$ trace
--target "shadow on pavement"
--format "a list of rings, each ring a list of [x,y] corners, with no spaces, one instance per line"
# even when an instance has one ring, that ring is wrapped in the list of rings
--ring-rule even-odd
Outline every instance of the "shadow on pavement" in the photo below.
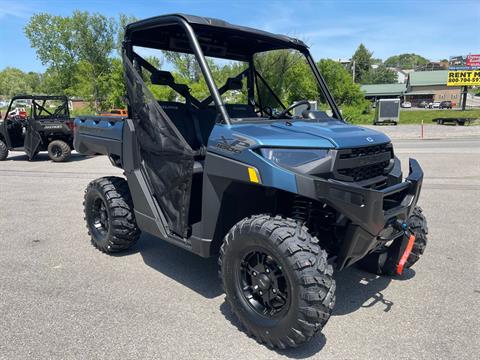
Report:
[[[80,154],[76,153],[72,153],[70,157],[66,162],[72,162],[81,161],[89,158],[91,156],[87,156]],[[7,159],[4,161],[10,161],[12,160],[17,161],[29,161],[27,155],[25,154],[18,154],[13,155],[9,155]],[[48,155],[48,153],[44,152],[37,154],[31,162],[51,161]]]
[[[147,265],[203,296],[210,299],[217,297],[223,294],[220,281],[217,274],[218,266],[215,257],[207,259],[200,257],[148,234],[144,234],[137,245],[128,252],[116,256],[122,256],[139,252]],[[385,312],[389,312],[395,303],[391,300],[386,298],[382,292],[392,281],[404,281],[415,277],[415,271],[411,269],[406,269],[403,275],[395,277],[379,276],[360,270],[353,266],[335,274],[335,278],[337,286],[336,295],[336,304],[332,317],[339,316],[354,312],[360,308],[382,307]],[[327,342],[326,338],[322,333],[318,333],[312,340],[298,348],[283,350],[276,350],[278,354],[291,358],[301,359],[309,357],[321,351]],[[242,326],[227,304],[224,301],[220,307],[220,311],[230,323],[242,331]]]
[[[389,312],[394,305],[394,302],[386,298],[382,292],[393,281],[402,281],[412,279],[415,275],[414,269],[406,269],[403,275],[394,277],[386,276],[380,276],[366,272],[355,267],[351,267],[335,274],[336,286],[336,304],[334,309],[333,316],[345,315],[353,312],[361,308],[367,308],[375,306],[381,306],[384,312]]]
[[[217,259],[214,257],[206,259],[175,246],[148,234],[142,234],[138,243],[132,250],[132,252],[139,252],[147,265],[205,297],[210,299],[218,296],[223,293],[218,275]]]

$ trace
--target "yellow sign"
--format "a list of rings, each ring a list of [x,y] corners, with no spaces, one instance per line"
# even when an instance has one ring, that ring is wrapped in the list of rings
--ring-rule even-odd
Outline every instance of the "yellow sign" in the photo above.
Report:
[[[454,71],[448,71],[448,79],[447,86],[467,86],[480,85],[480,70],[458,70]]]

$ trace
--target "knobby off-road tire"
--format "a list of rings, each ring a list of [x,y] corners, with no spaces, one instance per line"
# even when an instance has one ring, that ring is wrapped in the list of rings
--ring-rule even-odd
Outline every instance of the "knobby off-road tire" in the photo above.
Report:
[[[51,142],[50,142],[48,146],[48,154],[51,160],[55,162],[63,162],[67,160],[68,160],[71,155],[71,149],[69,145],[65,142],[60,140],[55,140]]]
[[[9,151],[6,144],[3,140],[0,140],[0,161],[2,161],[6,159],[8,157]]]
[[[96,248],[105,253],[113,253],[128,249],[136,243],[140,235],[140,231],[137,226],[134,215],[133,208],[133,204],[127,182],[123,178],[115,177],[104,177],[92,181],[88,186],[85,192],[84,203],[84,211],[88,232],[91,237],[91,242]]]
[[[407,224],[410,230],[415,236],[415,241],[411,252],[405,264],[405,268],[409,268],[416,263],[424,252],[427,245],[427,236],[428,232],[427,221],[420,207],[415,207],[411,215],[407,220]]]
[[[327,253],[320,248],[317,238],[311,236],[306,227],[291,219],[266,215],[257,215],[242,220],[231,229],[224,239],[219,258],[219,272],[225,293],[227,302],[250,336],[270,347],[282,348],[295,347],[311,339],[315,333],[321,330],[328,321],[335,303],[335,282],[332,278],[333,268],[327,262]],[[262,292],[254,291],[255,286],[249,286],[248,279],[263,291],[263,296],[273,297],[272,304],[285,303],[279,309],[268,311],[268,306],[263,306]],[[258,279],[280,276],[272,281],[266,280],[272,287],[265,286],[265,282]],[[258,253],[263,254],[264,266],[255,260],[263,257]],[[286,300],[279,298],[274,294],[282,294]]]

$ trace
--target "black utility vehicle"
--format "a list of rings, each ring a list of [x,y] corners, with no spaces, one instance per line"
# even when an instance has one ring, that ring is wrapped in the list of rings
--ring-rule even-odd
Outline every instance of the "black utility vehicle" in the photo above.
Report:
[[[52,96],[22,95],[13,97],[3,119],[0,122],[0,160],[4,160],[8,157],[8,150],[25,151],[30,161],[41,151],[47,151],[52,161],[59,162],[65,161],[70,157],[73,146],[73,128],[74,122],[70,117],[67,97],[63,96]],[[22,104],[22,111],[16,111],[18,104]],[[24,112],[23,108],[28,108]]]
[[[75,149],[84,154],[106,153],[113,165],[123,169],[126,179],[108,176],[92,181],[86,189],[84,201],[85,220],[93,245],[107,254],[131,248],[144,231],[201,256],[219,256],[220,274],[228,303],[249,334],[268,346],[282,348],[296,346],[312,338],[328,322],[335,303],[335,283],[332,272],[357,263],[378,274],[399,274],[418,260],[426,245],[426,221],[417,205],[424,174],[416,160],[410,160],[408,177],[402,182],[402,171],[389,138],[381,132],[346,124],[306,46],[301,40],[231,24],[220,20],[186,15],[166,15],[137,22],[126,26],[123,52],[129,119],[82,117],[75,120]],[[181,82],[181,75],[156,68],[139,55],[138,47],[171,52],[169,58],[189,59],[199,83],[203,77],[210,93],[203,100],[191,94],[199,89]],[[221,80],[212,73],[214,58],[236,62],[238,74]],[[289,77],[288,91],[295,91],[293,105],[284,104],[289,95],[279,85],[283,76]],[[296,83],[300,69],[312,81],[308,89]],[[149,89],[156,86],[168,89],[155,94],[175,94],[160,102]],[[321,111],[312,111],[308,99],[319,102]],[[306,107],[301,116],[294,116],[292,110],[299,106]]]

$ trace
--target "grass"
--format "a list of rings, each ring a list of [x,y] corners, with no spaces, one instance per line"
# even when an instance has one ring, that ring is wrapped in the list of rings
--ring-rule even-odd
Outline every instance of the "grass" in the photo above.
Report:
[[[424,124],[433,124],[433,119],[440,118],[471,118],[480,119],[480,109],[471,109],[463,111],[451,110],[401,110],[399,124],[421,124],[423,119]],[[363,114],[359,117],[352,118],[350,122],[354,124],[373,124],[374,112],[373,110],[370,114]]]

